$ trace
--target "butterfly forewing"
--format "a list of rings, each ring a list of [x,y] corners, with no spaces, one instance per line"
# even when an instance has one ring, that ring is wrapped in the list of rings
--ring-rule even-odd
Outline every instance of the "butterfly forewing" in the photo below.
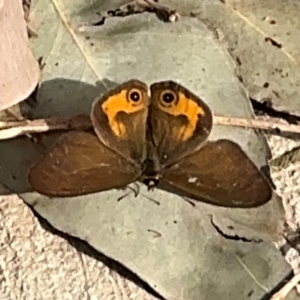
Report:
[[[133,161],[139,164],[143,162],[146,156],[146,122],[148,111],[148,88],[146,84],[137,80],[131,80],[120,85],[107,93],[93,103],[91,114],[91,119],[95,130],[101,142],[108,147],[123,156],[126,160]]]
[[[82,195],[117,188],[125,188],[126,185],[136,180],[140,173],[140,170],[136,169],[135,165],[131,164],[122,157],[101,144],[97,136],[91,133],[85,132],[71,132],[63,135],[46,155],[32,167],[29,173],[28,179],[31,186],[35,191],[48,196],[67,197]]]
[[[228,140],[221,140],[208,143],[197,152],[185,158],[164,171],[163,175],[163,179],[188,197],[213,204],[228,207],[237,207],[244,208],[255,207],[264,204],[270,200],[272,196],[272,190],[267,180],[254,164],[237,144]]]
[[[152,131],[153,142],[157,149],[159,160],[162,166],[166,166],[171,164],[200,149],[212,130],[212,113],[209,107],[197,96],[182,86],[172,81],[166,81],[164,82],[154,83],[151,87],[151,103],[149,111],[149,126]]]

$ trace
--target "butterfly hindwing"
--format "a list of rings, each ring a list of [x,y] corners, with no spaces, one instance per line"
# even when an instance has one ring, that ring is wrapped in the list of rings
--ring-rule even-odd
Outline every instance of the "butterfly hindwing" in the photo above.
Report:
[[[213,142],[209,142],[198,151],[185,158],[164,171],[162,180],[165,181],[178,189],[182,193],[188,197],[213,204],[228,207],[238,207],[245,208],[259,206],[269,201],[272,196],[272,190],[267,180],[254,164],[237,144],[228,140],[221,140]]]
[[[125,188],[127,184],[134,182],[141,172],[135,166],[127,161],[121,156],[107,148],[101,143],[96,135],[86,132],[70,132],[63,135],[54,145],[47,154],[30,169],[28,179],[31,186],[35,191],[48,196],[67,197],[82,195],[117,188]]]

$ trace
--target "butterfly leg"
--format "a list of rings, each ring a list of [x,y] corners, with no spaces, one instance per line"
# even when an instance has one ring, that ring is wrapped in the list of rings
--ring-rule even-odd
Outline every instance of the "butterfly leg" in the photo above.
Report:
[[[126,186],[131,190],[125,194],[121,196],[117,199],[118,202],[125,198],[132,192],[133,192],[135,197],[137,197],[139,194],[140,190],[139,185],[135,183],[135,185],[137,188],[138,189],[134,189],[134,188],[130,186]]]
[[[194,203],[187,198],[182,196],[180,197],[192,206],[195,207],[196,206],[195,203]]]

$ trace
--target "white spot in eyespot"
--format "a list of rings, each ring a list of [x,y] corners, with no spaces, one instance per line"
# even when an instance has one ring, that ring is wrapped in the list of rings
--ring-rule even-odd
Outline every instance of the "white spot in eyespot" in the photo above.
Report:
[[[166,154],[162,157],[165,159],[167,159],[167,155]]]
[[[188,181],[190,183],[195,183],[196,182],[198,178],[196,177],[191,177],[193,178],[189,178]]]

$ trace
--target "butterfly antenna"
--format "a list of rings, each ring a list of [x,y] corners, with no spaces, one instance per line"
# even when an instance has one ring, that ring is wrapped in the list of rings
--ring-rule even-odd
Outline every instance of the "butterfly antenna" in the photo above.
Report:
[[[153,202],[158,205],[160,205],[160,202],[159,202],[154,199],[149,197],[144,194],[140,194],[149,200]]]

